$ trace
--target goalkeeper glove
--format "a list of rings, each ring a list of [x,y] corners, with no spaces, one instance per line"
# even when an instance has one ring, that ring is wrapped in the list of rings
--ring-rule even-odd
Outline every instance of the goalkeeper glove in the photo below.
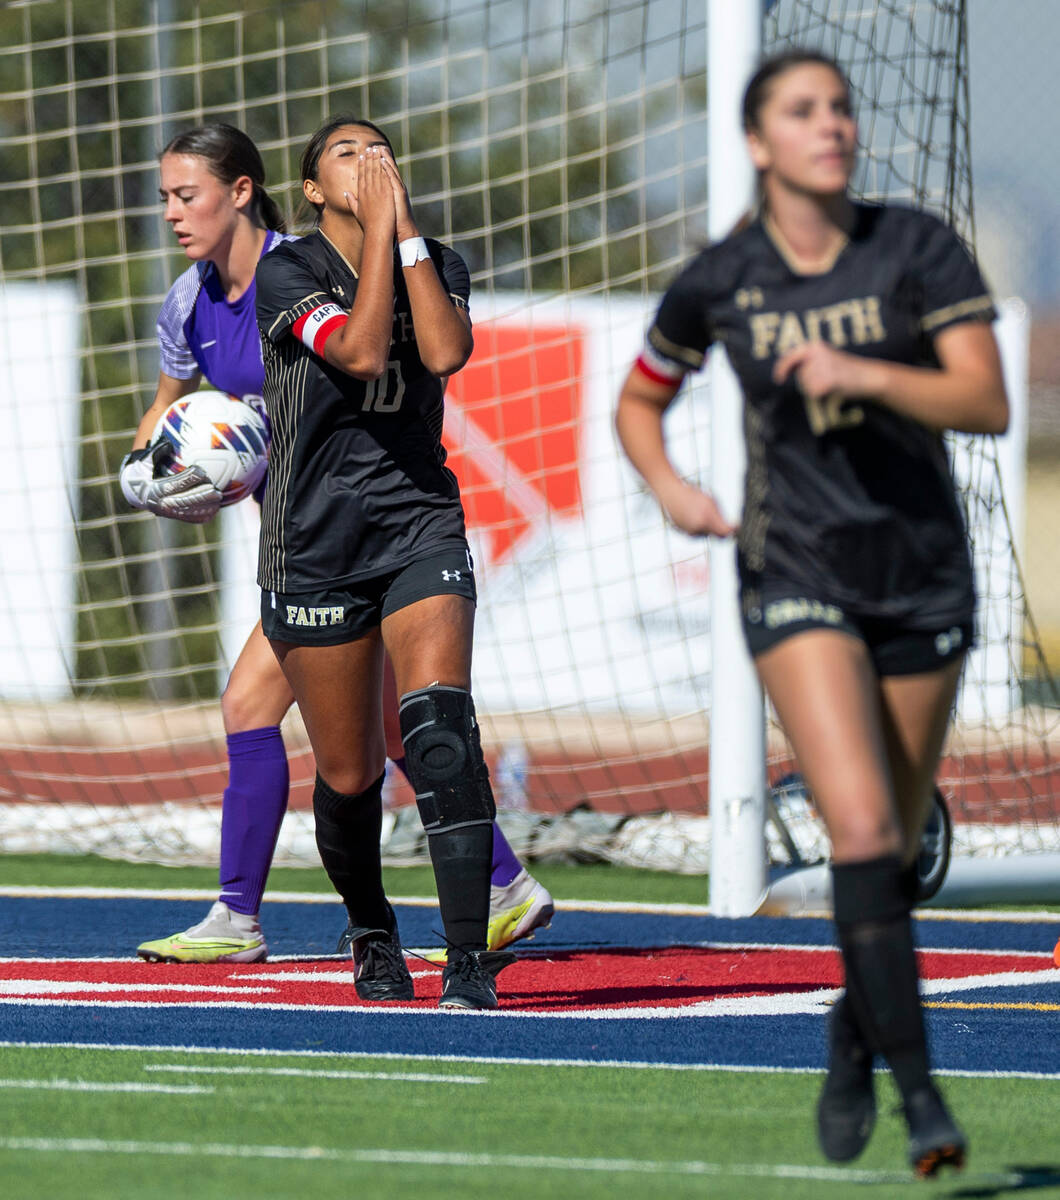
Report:
[[[154,471],[171,457],[172,449],[166,441],[160,441],[126,455],[121,464],[119,479],[124,498],[135,508],[151,511],[157,515],[196,524],[204,523],[215,516],[221,505],[222,495],[200,466],[192,465],[177,473],[156,478]]]

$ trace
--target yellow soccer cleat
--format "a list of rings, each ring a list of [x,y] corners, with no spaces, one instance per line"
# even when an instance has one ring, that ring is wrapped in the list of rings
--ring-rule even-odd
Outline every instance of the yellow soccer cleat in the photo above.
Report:
[[[504,887],[491,887],[490,914],[488,929],[488,949],[492,951],[500,950],[522,939],[530,938],[537,929],[548,927],[554,914],[553,899],[549,892],[523,868],[512,882]]]
[[[164,938],[140,944],[136,952],[139,957],[150,962],[195,963],[250,963],[264,961],[267,957],[268,949],[257,919],[235,914],[221,901],[217,901],[203,921],[183,932]]]

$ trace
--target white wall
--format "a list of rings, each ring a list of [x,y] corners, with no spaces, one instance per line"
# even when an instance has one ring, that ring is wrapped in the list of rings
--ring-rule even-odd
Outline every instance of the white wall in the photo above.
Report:
[[[52,700],[68,696],[73,660],[76,545],[74,528],[77,500],[80,387],[78,358],[80,306],[75,287],[62,283],[15,283],[0,286],[0,604],[4,615],[0,623],[0,695],[6,698]]]

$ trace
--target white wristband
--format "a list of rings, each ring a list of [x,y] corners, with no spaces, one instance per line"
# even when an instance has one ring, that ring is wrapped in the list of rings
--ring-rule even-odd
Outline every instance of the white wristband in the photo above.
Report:
[[[414,267],[418,261],[430,258],[424,237],[417,236],[406,239],[398,243],[398,248],[402,267]]]

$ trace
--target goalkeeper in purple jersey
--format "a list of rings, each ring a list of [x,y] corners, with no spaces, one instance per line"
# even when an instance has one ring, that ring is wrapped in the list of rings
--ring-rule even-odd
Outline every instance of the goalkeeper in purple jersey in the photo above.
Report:
[[[791,743],[832,841],[834,911],[847,988],[831,1013],[829,1072],[818,1105],[818,1135],[826,1156],[842,1162],[862,1152],[876,1120],[872,1056],[884,1056],[902,1096],[912,1167],[922,1176],[964,1161],[965,1142],[930,1076],[910,912],[917,890],[916,855],[964,657],[973,637],[974,589],[969,549],[941,435],[946,428],[975,433],[1003,432],[1009,412],[991,321],[995,313],[977,267],[953,231],[934,217],[904,207],[856,204],[847,192],[857,143],[848,83],[836,63],[816,53],[794,52],[766,61],[747,86],[743,115],[749,151],[759,176],[762,210],[750,223],[695,257],[665,293],[643,351],[621,392],[616,423],[624,449],[675,525],[691,534],[736,536],[743,623],[754,664]],[[742,385],[748,462],[742,518],[737,532],[708,495],[679,477],[666,451],[662,419],[688,372],[698,369],[713,342],[722,343]]]
[[[166,517],[197,523],[211,519],[220,507],[220,493],[198,467],[156,479],[150,438],[159,418],[173,402],[197,389],[204,377],[215,388],[260,407],[264,370],[255,312],[255,271],[261,258],[292,237],[285,233],[281,213],[264,188],[264,162],[250,137],[230,125],[212,124],[178,134],[161,153],[161,192],[165,218],[192,263],[169,290],[157,322],[161,370],[154,400],[138,425],[132,451],[121,464],[120,483],[128,503]],[[136,953],[148,961],[251,962],[266,959],[267,948],[259,920],[260,905],[288,797],[290,775],[279,724],[295,700],[258,622],[237,659],[220,702],[226,733],[229,777],[222,804],[220,894],[204,920],[186,931],[141,944]],[[501,948],[548,924],[554,911],[551,896],[520,864],[498,827],[494,826],[489,938],[491,948]],[[393,675],[384,675],[385,742],[397,767],[404,768]]]

